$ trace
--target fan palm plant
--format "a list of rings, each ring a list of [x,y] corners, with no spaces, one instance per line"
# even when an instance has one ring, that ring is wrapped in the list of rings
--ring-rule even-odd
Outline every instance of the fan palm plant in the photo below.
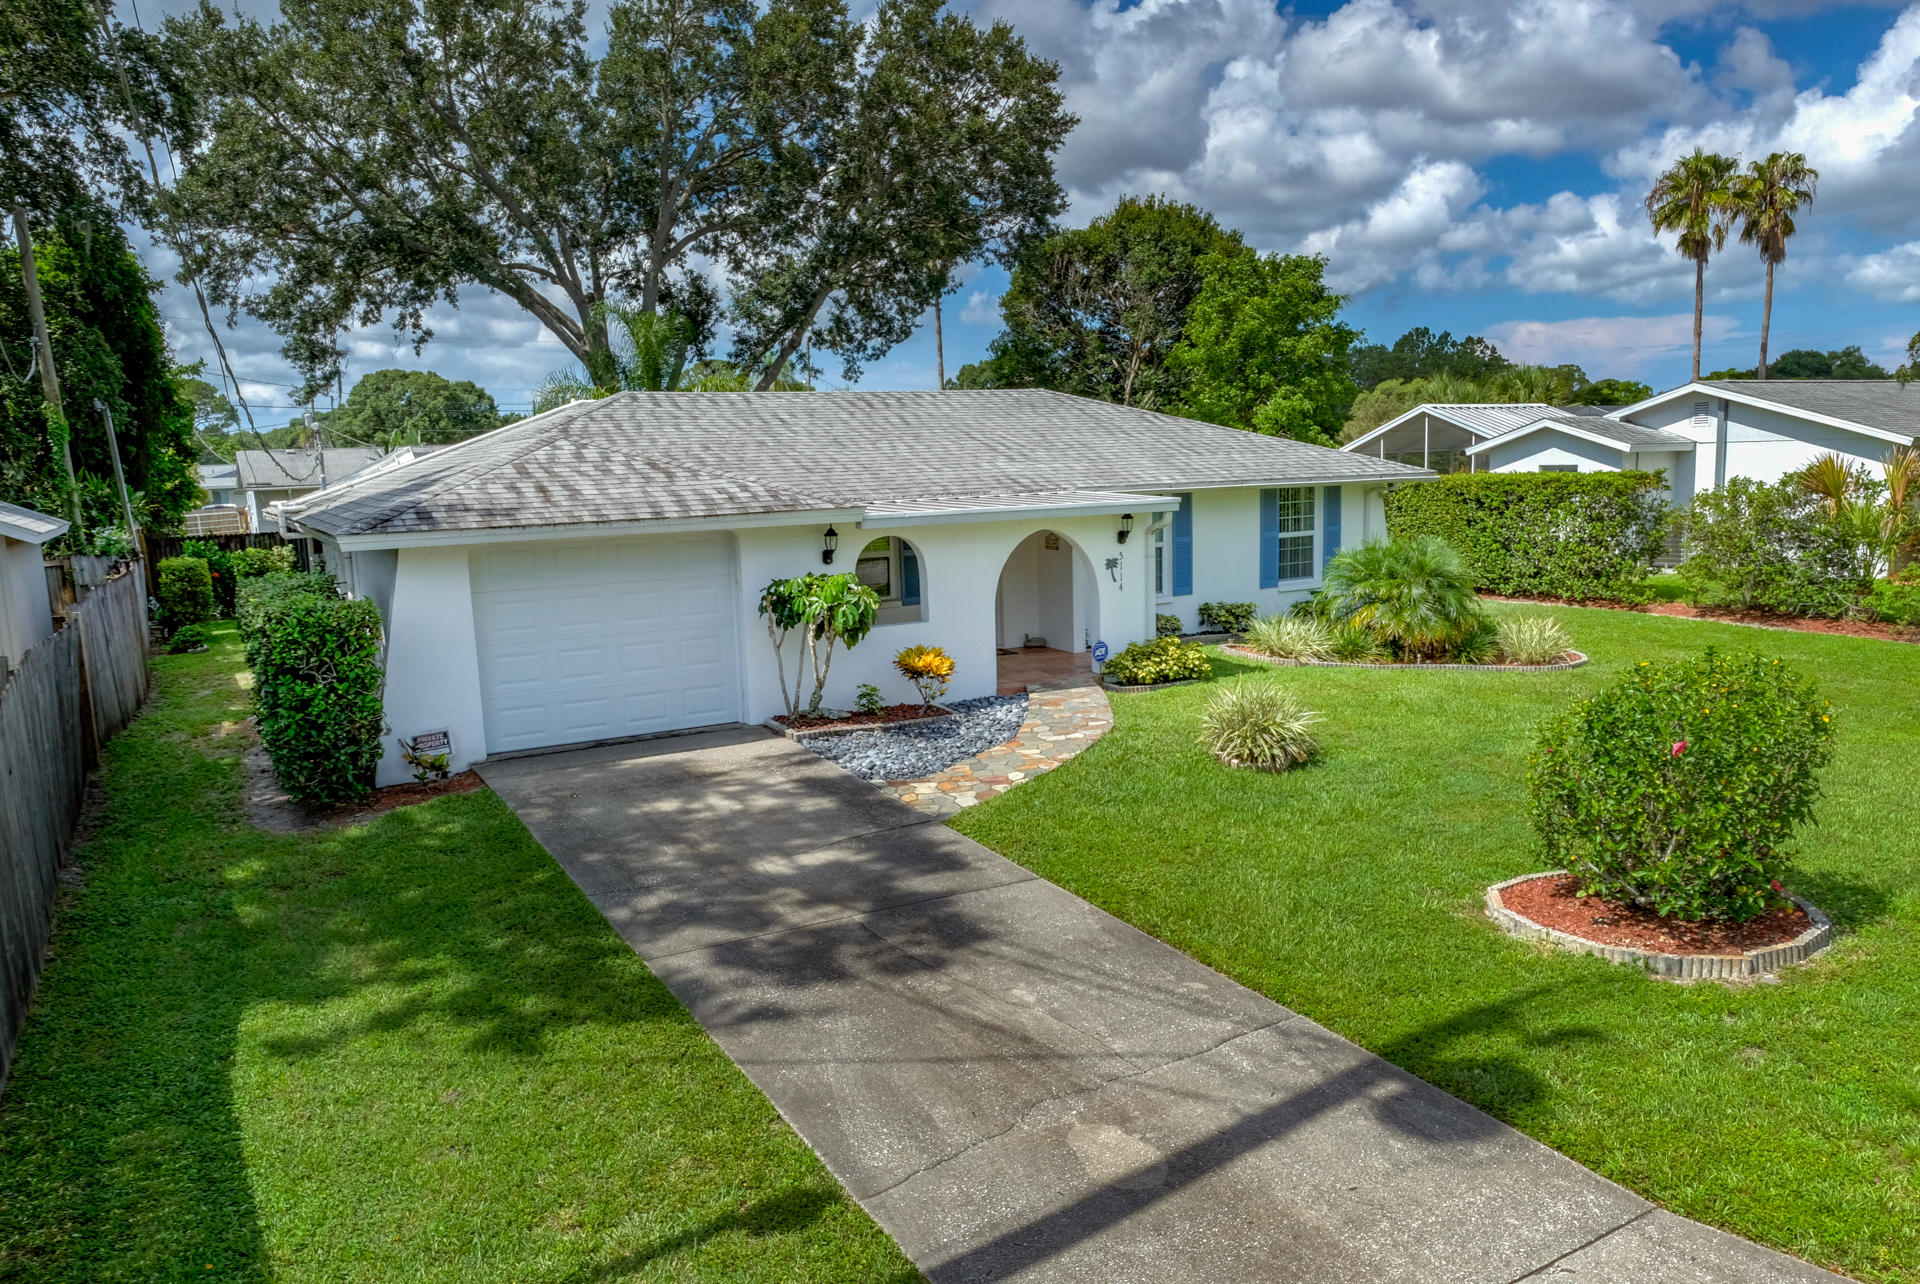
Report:
[[[1326,568],[1323,588],[1332,601],[1331,614],[1335,624],[1349,624],[1366,630],[1401,657],[1441,661],[1484,627],[1484,619],[1468,568],[1456,549],[1435,536],[1419,536],[1390,542],[1373,541],[1335,555]]]
[[[1773,152],[1765,160],[1749,162],[1747,171],[1732,180],[1730,196],[1741,220],[1740,241],[1755,245],[1767,267],[1757,377],[1766,380],[1771,310],[1776,266],[1785,259],[1787,242],[1796,231],[1794,214],[1815,198],[1818,175],[1801,153]]]
[[[606,328],[607,345],[593,348],[582,367],[555,372],[542,381],[534,390],[534,413],[540,413],[578,399],[597,399],[621,390],[679,391],[694,337],[693,324],[673,309],[651,312],[612,301],[595,304],[591,314],[596,325]]]
[[[1644,202],[1654,233],[1678,233],[1677,251],[1695,264],[1692,379],[1700,379],[1704,294],[1704,269],[1711,254],[1723,247],[1735,210],[1730,184],[1738,164],[1736,159],[1698,149],[1677,161],[1658,177]]]

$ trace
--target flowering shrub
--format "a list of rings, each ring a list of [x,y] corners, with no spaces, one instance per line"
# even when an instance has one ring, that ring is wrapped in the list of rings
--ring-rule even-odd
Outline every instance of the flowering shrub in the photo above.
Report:
[[[1204,649],[1200,644],[1173,637],[1162,637],[1147,641],[1135,642],[1105,662],[1102,673],[1108,682],[1117,685],[1145,685],[1210,678],[1212,670]]]
[[[1547,724],[1529,761],[1530,815],[1549,860],[1578,876],[1582,895],[1601,895],[1681,919],[1747,920],[1777,902],[1787,860],[1784,845],[1796,827],[1811,821],[1819,790],[1817,774],[1832,754],[1831,706],[1775,658],[1711,651],[1685,662],[1641,663],[1617,683]]]
[[[1255,617],[1257,610],[1256,604],[1249,602],[1205,602],[1198,609],[1198,618],[1201,632],[1217,632],[1233,634],[1243,634]]]
[[[189,539],[183,542],[182,555],[202,559],[208,563],[218,615],[231,616],[235,607],[235,591],[236,577],[233,570],[231,553],[213,540]]]
[[[942,648],[935,646],[914,646],[903,649],[894,658],[894,667],[914,684],[920,695],[923,709],[931,709],[945,693],[955,670],[955,662]]]

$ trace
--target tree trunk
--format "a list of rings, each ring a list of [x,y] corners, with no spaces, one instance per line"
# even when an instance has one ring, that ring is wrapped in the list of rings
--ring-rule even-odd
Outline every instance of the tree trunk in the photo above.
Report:
[[[937,296],[934,305],[934,333],[936,348],[936,356],[937,390],[944,390],[946,382],[944,362],[942,315],[942,301]]]
[[[60,435],[61,456],[67,488],[73,531],[76,540],[84,539],[84,526],[70,443],[70,431],[67,424],[38,279],[30,231],[24,210],[16,206],[12,213],[21,261],[22,278],[34,337],[39,348],[42,391],[49,411],[49,430]]]
[[[1698,381],[1700,377],[1703,319],[1704,293],[1704,275],[1705,257],[1696,257],[1696,280],[1695,303],[1693,318],[1692,381]]]
[[[1775,263],[1770,257],[1767,261],[1762,329],[1760,339],[1759,357],[1756,373],[1758,379],[1764,381],[1767,377],[1768,350],[1771,308],[1774,283]]]

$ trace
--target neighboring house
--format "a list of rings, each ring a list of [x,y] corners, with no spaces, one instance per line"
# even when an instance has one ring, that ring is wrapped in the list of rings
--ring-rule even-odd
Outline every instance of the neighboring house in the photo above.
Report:
[[[42,546],[68,531],[69,522],[31,509],[0,502],[0,680],[20,663],[27,650],[53,632],[53,619]]]
[[[758,596],[769,581],[823,569],[853,571],[882,597],[880,623],[858,649],[835,656],[827,701],[845,708],[859,683],[874,682],[891,702],[912,696],[890,661],[906,645],[941,645],[958,663],[950,699],[994,694],[999,653],[1042,637],[1066,667],[1091,668],[1090,649],[1153,637],[1155,613],[1174,613],[1192,630],[1201,601],[1249,601],[1275,612],[1316,587],[1332,552],[1384,532],[1384,488],[1432,474],[1398,464],[1048,391],[898,393],[627,393],[559,408],[351,482],[288,509],[291,532],[320,540],[326,564],[351,595],[373,600],[386,622],[386,715],[394,736],[449,732],[455,770],[491,754],[767,718],[785,708]],[[410,777],[391,740],[378,775],[383,785]]]
[[[206,507],[237,505],[241,502],[237,465],[229,463],[203,464],[197,466],[197,473],[200,486],[207,496]]]
[[[198,482],[207,499],[203,505],[183,515],[184,532],[190,536],[236,533],[243,533],[248,529],[245,511],[242,507],[236,464],[202,464],[197,466]]]
[[[247,529],[258,532],[272,528],[267,512],[270,507],[346,481],[382,457],[382,451],[371,447],[342,447],[317,452],[310,449],[239,450],[235,455],[236,481],[247,516]]]
[[[1773,482],[1829,452],[1874,469],[1894,446],[1912,443],[1920,433],[1920,391],[1889,380],[1708,380],[1693,382],[1599,416],[1570,408],[1492,405],[1422,405],[1343,447],[1348,452],[1413,463],[1429,458],[1435,471],[1568,471],[1665,470],[1672,503],[1684,507],[1697,492],[1721,485],[1731,476]]]

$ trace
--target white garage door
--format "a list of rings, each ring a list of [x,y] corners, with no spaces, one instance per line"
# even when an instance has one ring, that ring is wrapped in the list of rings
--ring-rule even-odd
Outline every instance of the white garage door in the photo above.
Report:
[[[499,752],[683,729],[739,720],[739,687],[732,561],[728,537],[703,535],[508,545],[475,549],[471,568],[477,647],[488,752]]]

